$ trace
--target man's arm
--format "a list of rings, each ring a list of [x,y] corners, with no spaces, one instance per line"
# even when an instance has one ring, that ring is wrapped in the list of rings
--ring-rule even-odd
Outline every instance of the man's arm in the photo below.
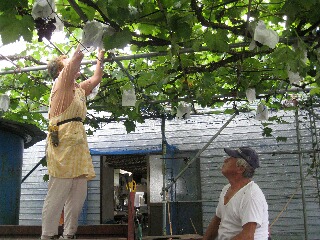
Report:
[[[204,235],[203,240],[211,240],[215,239],[218,235],[218,231],[221,220],[219,217],[215,216],[214,217],[210,223]]]
[[[241,232],[234,237],[233,236],[232,240],[254,240],[254,236],[257,224],[256,222],[248,222],[250,223],[246,223],[242,228],[243,228]]]

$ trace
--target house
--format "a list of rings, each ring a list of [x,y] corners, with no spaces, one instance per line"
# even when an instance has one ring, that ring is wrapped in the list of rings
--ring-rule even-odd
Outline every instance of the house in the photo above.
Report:
[[[161,119],[149,120],[142,124],[137,124],[135,132],[127,133],[122,123],[109,123],[103,126],[88,138],[97,177],[89,182],[87,199],[80,220],[82,224],[98,224],[124,220],[119,213],[126,204],[126,199],[121,197],[125,186],[126,174],[121,174],[119,169],[132,172],[139,198],[136,202],[140,214],[145,217],[141,221],[149,226],[144,234],[153,235],[162,235],[164,220],[167,226],[167,233],[180,234],[194,233],[203,234],[214,214],[221,188],[227,183],[220,170],[225,155],[223,147],[232,147],[249,146],[257,150],[261,160],[261,167],[257,169],[253,180],[258,183],[264,192],[269,205],[269,218],[272,235],[278,239],[318,239],[320,232],[320,204],[318,167],[319,163],[318,141],[319,135],[319,127],[318,110],[313,114],[306,110],[288,111],[270,112],[270,117],[277,117],[275,121],[267,121],[265,126],[254,118],[255,112],[241,112],[237,115],[201,113],[184,120],[167,120],[161,123]],[[46,172],[46,167],[38,167],[26,180],[22,185],[20,209],[20,225],[40,225],[42,207],[48,184],[41,179]],[[43,141],[24,152],[23,176],[27,174],[44,155],[45,142]],[[167,194],[161,194],[164,186],[169,187]],[[164,196],[168,200],[165,205],[162,201]],[[269,136],[268,130],[273,130]],[[224,126],[232,118],[231,122]],[[164,207],[168,210],[163,212]]]

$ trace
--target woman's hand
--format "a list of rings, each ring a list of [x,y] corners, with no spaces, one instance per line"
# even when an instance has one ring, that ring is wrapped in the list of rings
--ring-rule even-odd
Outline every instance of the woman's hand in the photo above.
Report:
[[[105,54],[105,50],[102,50],[98,48],[98,55],[97,53],[98,62],[99,60],[102,65],[101,67],[103,67],[103,62]]]
[[[76,49],[73,55],[74,57],[79,58],[81,57],[81,60],[84,56],[84,55],[82,51],[81,50],[81,44],[78,44]]]

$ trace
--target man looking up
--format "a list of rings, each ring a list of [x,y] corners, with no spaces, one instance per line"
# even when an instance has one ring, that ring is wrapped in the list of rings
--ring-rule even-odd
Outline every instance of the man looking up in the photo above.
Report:
[[[241,147],[237,149],[224,148],[224,151],[229,155],[224,161],[221,171],[224,176],[228,179],[229,183],[222,190],[220,194],[218,205],[216,209],[216,213],[208,227],[202,240],[212,240],[217,238],[219,240],[268,240],[268,227],[269,223],[268,218],[268,205],[262,191],[258,185],[251,180],[255,172],[255,169],[260,167],[258,154],[252,149],[247,147]]]

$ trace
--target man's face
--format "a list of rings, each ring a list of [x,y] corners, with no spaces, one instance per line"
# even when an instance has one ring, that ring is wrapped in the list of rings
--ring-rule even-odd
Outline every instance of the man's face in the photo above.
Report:
[[[239,171],[239,168],[236,163],[237,162],[237,158],[231,157],[229,156],[225,158],[222,168],[222,170],[221,170],[223,175],[226,176],[230,175],[231,174],[233,175]]]

